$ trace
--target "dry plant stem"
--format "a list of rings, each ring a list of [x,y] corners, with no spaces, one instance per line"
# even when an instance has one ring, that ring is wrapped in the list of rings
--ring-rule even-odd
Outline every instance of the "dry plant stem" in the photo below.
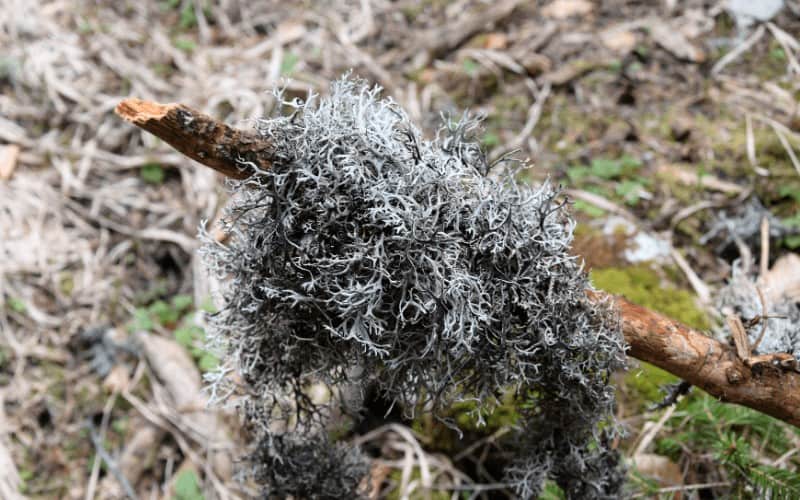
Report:
[[[629,346],[628,355],[653,364],[704,390],[722,401],[741,404],[800,427],[800,374],[777,367],[762,364],[754,368],[746,365],[733,348],[671,319],[617,297],[616,302],[620,314],[625,341]],[[270,144],[253,134],[235,130],[209,117],[178,104],[165,105],[128,98],[117,107],[117,113],[125,119],[163,139],[185,155],[230,177],[243,178],[253,171],[242,167],[237,158],[244,158],[260,169],[267,169],[271,166]],[[587,292],[591,300],[602,300],[605,294],[601,292]]]

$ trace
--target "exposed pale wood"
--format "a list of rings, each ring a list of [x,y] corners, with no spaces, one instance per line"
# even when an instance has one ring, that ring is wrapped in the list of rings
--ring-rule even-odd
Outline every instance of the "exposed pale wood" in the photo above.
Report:
[[[621,297],[614,297],[615,302],[620,314],[624,338],[629,347],[628,355],[653,364],[702,389],[723,401],[750,407],[794,425],[800,427],[800,374],[796,370],[796,365],[779,355],[742,358],[738,356],[734,348],[665,316],[632,303]],[[144,101],[129,99],[118,105],[117,112],[125,119],[163,139],[184,154],[231,177],[242,178],[252,173],[239,159],[245,158],[263,169],[269,168],[272,160],[268,141],[251,133],[235,130],[209,117],[178,104],[165,105]],[[591,300],[604,300],[608,296],[602,292],[587,292]]]

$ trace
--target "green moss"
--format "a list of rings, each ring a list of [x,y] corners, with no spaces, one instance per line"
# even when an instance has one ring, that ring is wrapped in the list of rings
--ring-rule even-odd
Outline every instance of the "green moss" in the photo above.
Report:
[[[453,454],[479,439],[489,436],[501,429],[510,427],[516,424],[519,418],[518,408],[519,402],[512,391],[508,390],[494,406],[490,405],[482,411],[478,409],[477,404],[473,401],[464,401],[453,404],[443,416],[455,422],[464,435],[460,439],[458,433],[427,412],[420,412],[418,417],[411,423],[411,428],[426,439],[426,447],[433,450]]]
[[[624,396],[629,406],[633,406],[637,412],[643,411],[650,407],[655,403],[663,399],[665,394],[662,390],[664,386],[676,383],[680,380],[667,372],[648,363],[641,362],[639,367],[629,370],[625,375],[623,388]]]
[[[509,427],[515,425],[519,417],[515,404],[515,399],[510,391],[503,398],[497,406],[488,410],[480,411],[474,401],[466,401],[457,403],[451,407],[452,415],[461,430],[490,434],[504,427]]]
[[[711,326],[705,313],[696,306],[693,295],[686,290],[676,288],[666,283],[662,283],[661,277],[648,264],[638,264],[629,267],[617,268],[596,269],[591,271],[591,279],[596,287],[605,291],[623,296],[632,302],[657,311],[688,325],[701,330],[706,330]]]
[[[695,328],[706,330],[711,326],[706,314],[695,305],[694,297],[689,291],[672,286],[648,265],[643,263],[626,267],[616,267],[592,270],[590,274],[595,286],[608,292],[624,296],[630,301],[657,311]],[[625,401],[625,406],[632,407],[637,411],[644,410],[664,397],[662,390],[665,385],[676,383],[678,379],[665,371],[647,363],[641,363],[639,367],[631,370],[625,375],[624,382],[620,387],[621,399]]]

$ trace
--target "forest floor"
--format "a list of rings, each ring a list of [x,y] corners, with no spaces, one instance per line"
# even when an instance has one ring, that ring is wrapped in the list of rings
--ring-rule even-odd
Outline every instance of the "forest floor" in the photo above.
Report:
[[[3,0],[0,9],[0,321],[0,496],[16,488],[30,498],[249,498],[253,490],[234,479],[242,432],[232,410],[207,410],[200,376],[216,366],[215,354],[205,350],[202,311],[214,307],[211,288],[195,253],[200,222],[217,220],[227,196],[223,180],[113,115],[114,105],[127,96],[186,104],[239,127],[274,111],[273,87],[284,85],[291,96],[327,92],[329,82],[349,70],[384,87],[424,130],[434,132],[443,113],[459,116],[465,109],[485,115],[484,148],[493,160],[511,152],[533,164],[523,175],[532,183],[549,178],[562,185],[578,219],[574,249],[584,260],[596,285],[707,331],[720,330],[715,294],[729,280],[735,264],[761,255],[760,221],[768,215],[771,247],[764,267],[800,247],[800,3],[790,1],[771,21],[747,26],[721,2],[403,0],[306,2],[104,1]],[[617,374],[618,418],[628,436],[617,444],[631,468],[629,487],[632,496],[698,498],[756,496],[779,468],[792,476],[800,466],[800,431],[754,411],[718,403],[697,389],[670,408],[652,409],[663,397],[660,387],[676,380],[656,368],[632,361],[628,372]],[[497,484],[507,426],[514,421],[511,407],[460,440],[432,421],[396,422],[354,439],[369,443],[377,458],[371,476],[373,496],[423,498],[426,487],[437,498],[459,498],[463,492],[504,497],[504,488],[485,490],[475,484]],[[544,498],[559,498],[559,488],[549,484]]]

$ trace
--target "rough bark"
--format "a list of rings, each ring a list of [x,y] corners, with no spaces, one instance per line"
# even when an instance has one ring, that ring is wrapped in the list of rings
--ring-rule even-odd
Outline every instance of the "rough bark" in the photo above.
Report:
[[[791,424],[800,428],[800,375],[793,368],[782,365],[783,355],[759,357],[759,362],[740,358],[734,348],[676,321],[632,303],[618,296],[616,300],[622,321],[624,338],[629,346],[628,355],[653,364],[704,390],[724,402],[735,403],[755,409]]]
[[[181,104],[163,104],[137,99],[126,99],[119,103],[115,111],[119,116],[165,141],[181,153],[229,177],[240,179],[246,178],[254,172],[253,165],[263,169],[269,168],[271,164],[271,145],[257,134],[234,129],[206,115]]]
[[[629,347],[628,355],[653,364],[702,389],[720,400],[749,407],[800,427],[800,376],[795,365],[787,364],[784,356],[760,356],[756,358],[742,359],[732,347],[669,318],[632,303],[621,297],[614,297],[620,314],[624,337]],[[270,169],[272,149],[268,141],[252,133],[236,130],[205,115],[179,104],[164,105],[136,99],[126,99],[117,108],[117,113],[127,120],[161,138],[185,155],[230,177],[245,178],[254,172],[253,166],[263,169]],[[591,300],[603,300],[603,292],[587,292]]]

